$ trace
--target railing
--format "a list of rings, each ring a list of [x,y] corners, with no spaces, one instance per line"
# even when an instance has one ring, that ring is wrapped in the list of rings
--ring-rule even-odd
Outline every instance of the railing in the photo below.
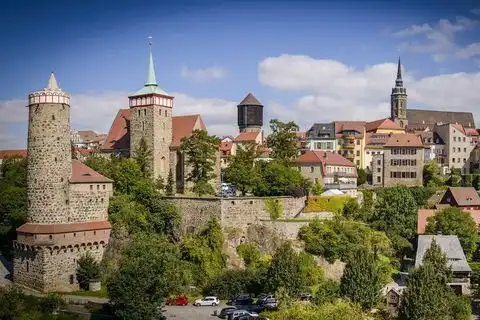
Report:
[[[325,183],[325,185],[324,185],[326,189],[337,189],[341,190],[348,189],[353,189],[357,188],[357,187],[356,183],[350,183],[336,182],[334,183]]]
[[[355,147],[355,143],[351,142],[349,142],[345,141],[343,144],[343,148],[346,149],[354,149]]]

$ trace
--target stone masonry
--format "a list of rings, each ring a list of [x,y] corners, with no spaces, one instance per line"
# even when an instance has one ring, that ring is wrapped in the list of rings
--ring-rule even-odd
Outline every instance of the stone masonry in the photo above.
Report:
[[[58,88],[55,78],[52,73],[46,89],[29,94],[28,160],[27,171],[27,222],[17,229],[17,239],[14,243],[13,278],[14,282],[45,292],[75,291],[79,289],[76,274],[79,259],[88,251],[98,260],[102,259],[104,249],[109,240],[111,227],[108,221],[108,201],[112,191],[112,181],[100,175],[77,160],[72,161],[71,156],[70,131],[70,96]]]

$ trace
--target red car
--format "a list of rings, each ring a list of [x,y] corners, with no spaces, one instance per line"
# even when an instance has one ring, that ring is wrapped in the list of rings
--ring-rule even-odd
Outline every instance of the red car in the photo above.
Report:
[[[174,298],[167,299],[166,304],[167,305],[185,306],[189,304],[188,298],[186,296],[182,295]]]

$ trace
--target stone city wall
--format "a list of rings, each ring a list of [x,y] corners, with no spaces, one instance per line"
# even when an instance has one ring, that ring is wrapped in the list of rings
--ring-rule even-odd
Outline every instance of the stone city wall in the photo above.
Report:
[[[90,183],[77,183],[73,184],[70,184],[70,216],[68,222],[72,223],[77,222],[82,222],[96,220],[105,220],[108,216],[109,197],[111,196],[113,191],[111,183],[94,184]]]

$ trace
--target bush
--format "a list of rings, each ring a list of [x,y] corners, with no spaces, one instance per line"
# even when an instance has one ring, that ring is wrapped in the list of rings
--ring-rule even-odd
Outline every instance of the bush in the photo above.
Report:
[[[265,199],[265,207],[266,211],[270,214],[270,219],[275,220],[281,217],[283,213],[283,201],[282,203],[279,199],[273,198],[275,199],[269,198],[271,199]]]
[[[324,281],[320,284],[316,293],[313,300],[315,304],[320,305],[327,303],[331,303],[340,298],[340,282],[329,279],[325,280],[327,281]]]
[[[348,201],[349,197],[345,196],[314,196],[312,197],[308,197],[307,201],[307,205],[303,212],[323,212],[327,211],[339,214],[343,211],[344,204]]]
[[[89,282],[93,280],[98,280],[100,273],[100,268],[99,264],[91,254],[88,252],[81,257],[78,261],[77,273],[76,274],[77,280],[81,289],[85,290],[89,290]]]
[[[222,273],[215,278],[204,288],[203,293],[206,295],[215,295],[222,299],[230,299],[242,293],[260,293],[261,289],[261,286],[257,286],[255,279],[256,279],[256,273],[250,270],[228,270]]]
[[[305,189],[301,187],[297,186],[292,186],[287,189],[287,195],[289,195],[296,198],[303,197],[307,194],[305,194]]]

